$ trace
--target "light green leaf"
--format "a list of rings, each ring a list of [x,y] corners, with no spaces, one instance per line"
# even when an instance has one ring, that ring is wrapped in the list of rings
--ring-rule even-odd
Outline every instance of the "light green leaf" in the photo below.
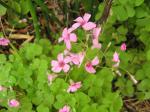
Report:
[[[126,7],[126,10],[128,14],[128,17],[133,17],[135,15],[135,11],[133,6],[128,5],[124,6]]]
[[[0,4],[0,16],[2,16],[6,14],[6,10],[8,10]]]
[[[123,6],[119,5],[117,6],[115,6],[111,9],[113,9],[113,12],[116,16],[118,20],[123,21],[127,20],[128,19],[128,15],[127,12]]]
[[[135,6],[140,6],[144,1],[145,0],[135,0]]]
[[[42,104],[37,107],[37,112],[49,112],[49,108],[44,106],[44,104],[43,106]]]

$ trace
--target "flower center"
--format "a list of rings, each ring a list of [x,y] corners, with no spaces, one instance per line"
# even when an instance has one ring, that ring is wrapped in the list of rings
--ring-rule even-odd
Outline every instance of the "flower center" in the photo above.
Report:
[[[89,62],[85,65],[88,67],[91,67],[92,66],[91,62]]]
[[[62,67],[64,67],[65,64],[62,60],[60,63],[59,61],[59,66]]]
[[[83,21],[82,20],[81,25],[83,25],[87,22]]]

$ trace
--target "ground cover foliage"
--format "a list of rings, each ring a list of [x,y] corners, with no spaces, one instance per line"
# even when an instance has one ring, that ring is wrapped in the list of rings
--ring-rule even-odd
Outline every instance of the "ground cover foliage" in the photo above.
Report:
[[[149,100],[150,96],[150,72],[150,43],[149,35],[150,28],[149,24],[150,18],[150,0],[83,0],[76,0],[70,1],[64,0],[60,1],[26,0],[0,0],[0,34],[1,38],[0,43],[0,96],[0,112],[82,112],[116,112],[127,111],[124,99],[133,98],[139,101]],[[144,110],[139,109],[134,111],[140,112]]]

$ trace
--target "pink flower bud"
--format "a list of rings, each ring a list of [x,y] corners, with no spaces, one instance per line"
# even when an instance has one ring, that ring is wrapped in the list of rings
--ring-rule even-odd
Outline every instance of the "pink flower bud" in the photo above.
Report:
[[[126,51],[126,44],[124,43],[123,42],[120,48],[122,51]]]
[[[70,112],[70,107],[66,105],[64,107],[59,110],[59,112]]]
[[[18,107],[20,105],[19,101],[18,101],[15,99],[11,99],[9,102],[9,106],[12,107]]]
[[[8,39],[4,38],[0,38],[0,45],[3,46],[7,46],[10,42]]]
[[[0,85],[0,91],[6,90],[4,89],[6,88]]]

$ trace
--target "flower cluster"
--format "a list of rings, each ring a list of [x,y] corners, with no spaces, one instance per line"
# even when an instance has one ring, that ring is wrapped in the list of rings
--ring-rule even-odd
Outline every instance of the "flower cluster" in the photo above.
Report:
[[[97,26],[94,22],[89,21],[91,16],[90,14],[86,13],[85,13],[83,17],[79,17],[74,20],[76,22],[69,28],[64,28],[64,29],[61,36],[58,41],[59,43],[63,41],[66,46],[66,48],[64,52],[63,53],[59,53],[57,57],[57,60],[52,60],[51,63],[52,68],[50,69],[55,73],[60,73],[62,70],[64,73],[68,73],[71,68],[72,65],[76,65],[76,66],[80,67],[84,60],[86,61],[84,67],[87,72],[92,74],[96,73],[96,67],[100,62],[98,56],[95,56],[92,60],[88,59],[85,60],[86,54],[85,50],[84,52],[75,53],[71,52],[72,45],[70,44],[77,42],[78,40],[77,36],[74,31],[80,27],[87,32],[91,33],[92,46],[91,49],[101,49],[101,43],[99,43],[99,36],[101,32],[101,27]],[[80,81],[76,82],[72,81],[71,82],[67,90],[65,90],[69,93],[71,93],[75,92],[82,87],[82,82]],[[112,66],[117,67],[118,67],[120,62],[119,55],[116,51],[113,56],[112,62],[116,63]],[[66,105],[60,109],[59,112],[70,112],[70,107]],[[51,84],[54,78],[55,79],[57,75],[48,75],[48,79]],[[126,45],[127,44],[123,43],[120,49],[123,51],[127,50],[126,49]]]
[[[81,27],[85,30],[88,31],[92,30],[92,48],[96,48],[100,49],[101,48],[101,44],[98,42],[98,38],[101,31],[101,28],[97,27],[95,23],[94,22],[90,22],[89,20],[91,16],[90,14],[86,13],[85,13],[83,17],[79,17],[74,20],[76,22],[69,28],[64,28],[63,33],[62,31],[62,35],[59,39],[59,43],[60,42],[64,41],[66,48],[68,52],[63,54],[63,53],[58,54],[57,59],[58,60],[53,60],[51,61],[52,71],[56,73],[58,73],[62,71],[67,72],[69,71],[70,67],[69,63],[80,66],[81,65],[83,61],[85,56],[85,52],[74,53],[70,52],[71,48],[71,42],[77,42],[77,37],[75,33],[73,33],[77,28]],[[97,62],[93,63],[89,63],[92,61],[88,61],[85,66],[85,70],[90,73],[94,73],[96,72],[93,66],[97,65],[99,62],[99,60],[97,56],[96,59]]]

